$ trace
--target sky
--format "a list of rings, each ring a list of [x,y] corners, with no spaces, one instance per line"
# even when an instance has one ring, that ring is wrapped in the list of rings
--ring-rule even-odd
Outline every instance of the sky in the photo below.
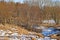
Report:
[[[60,1],[60,0],[52,0],[52,2]]]
[[[19,2],[23,3],[24,0],[14,0],[15,2]],[[52,2],[60,1],[60,0],[52,0]]]
[[[20,2],[18,1],[23,2],[23,0],[22,0],[13,0],[16,2]],[[54,1],[60,1],[60,0],[51,0]]]
[[[23,3],[23,0],[13,0],[14,2],[18,2]],[[5,0],[7,2],[10,0]]]
[[[19,2],[23,3],[23,0],[14,0],[14,2]]]
[[[14,2],[18,2],[23,3],[24,0],[13,0]],[[50,1],[55,2],[60,1],[60,0],[52,0]],[[6,1],[7,1],[8,0],[6,0]]]

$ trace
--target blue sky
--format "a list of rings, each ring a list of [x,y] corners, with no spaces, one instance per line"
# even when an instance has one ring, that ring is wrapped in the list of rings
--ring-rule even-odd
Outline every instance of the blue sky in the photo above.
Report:
[[[15,2],[19,2],[23,3],[23,0],[12,0]],[[10,0],[4,0],[8,2]]]
[[[23,0],[14,0],[15,2],[19,2],[23,3]]]

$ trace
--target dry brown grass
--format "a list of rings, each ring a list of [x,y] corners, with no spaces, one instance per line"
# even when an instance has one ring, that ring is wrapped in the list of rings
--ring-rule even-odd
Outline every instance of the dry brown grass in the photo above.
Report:
[[[1,25],[0,28],[0,30],[6,30],[4,31],[8,30],[12,31],[14,34],[14,32],[18,32],[20,34],[28,34],[28,31],[27,30],[22,28],[19,26],[7,24],[3,25]],[[14,30],[11,29],[15,28],[14,29]]]

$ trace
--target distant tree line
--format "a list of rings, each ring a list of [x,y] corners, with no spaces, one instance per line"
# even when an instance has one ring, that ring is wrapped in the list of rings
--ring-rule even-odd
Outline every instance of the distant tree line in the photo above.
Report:
[[[38,6],[29,6],[28,4],[20,4],[20,3],[9,2],[9,3],[6,3],[6,2],[0,2],[0,23],[2,23],[2,24],[14,24],[15,25],[23,26],[23,27],[29,28],[30,31],[31,25],[34,25],[34,24],[39,24],[39,25],[42,23],[42,20],[50,20],[50,19],[54,19],[56,21],[57,24],[60,24],[60,7],[57,6],[54,6],[54,7],[48,7],[48,6],[45,6],[43,9],[39,8]],[[29,28],[30,27],[30,28]]]

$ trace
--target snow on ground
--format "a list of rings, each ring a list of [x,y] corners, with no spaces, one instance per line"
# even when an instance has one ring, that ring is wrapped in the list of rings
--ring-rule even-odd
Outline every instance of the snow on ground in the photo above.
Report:
[[[7,30],[3,31],[5,30],[0,30],[0,36],[1,36],[12,36],[7,38],[10,40],[32,40],[32,38],[35,38],[37,40],[50,40],[52,39],[49,37],[39,38],[37,35],[33,34],[28,34],[30,35],[23,34],[13,33],[10,31],[11,30]],[[8,34],[11,33],[13,34],[10,35]],[[53,39],[51,40],[56,40],[57,39]],[[7,34],[6,35],[6,33],[7,33]]]
[[[0,39],[2,38],[3,39],[5,40],[4,38],[5,38],[5,36],[7,36],[6,38],[7,40],[32,40],[33,37],[35,40],[44,40],[45,39],[47,40],[47,39],[50,40],[48,36],[47,38],[45,37],[45,38],[43,38],[42,37],[40,38],[35,32],[30,32],[24,29],[19,27],[21,27],[13,26],[13,25],[8,25],[7,23],[5,26],[1,24],[0,26],[0,36],[1,38]],[[56,40],[56,39],[52,39],[52,40]],[[44,27],[42,29],[44,29]],[[3,38],[1,36],[3,36]],[[41,36],[41,35],[40,36]],[[9,37],[8,37],[9,36]]]
[[[55,20],[51,19],[52,20],[43,20],[42,23],[44,23],[55,24],[56,23]]]

